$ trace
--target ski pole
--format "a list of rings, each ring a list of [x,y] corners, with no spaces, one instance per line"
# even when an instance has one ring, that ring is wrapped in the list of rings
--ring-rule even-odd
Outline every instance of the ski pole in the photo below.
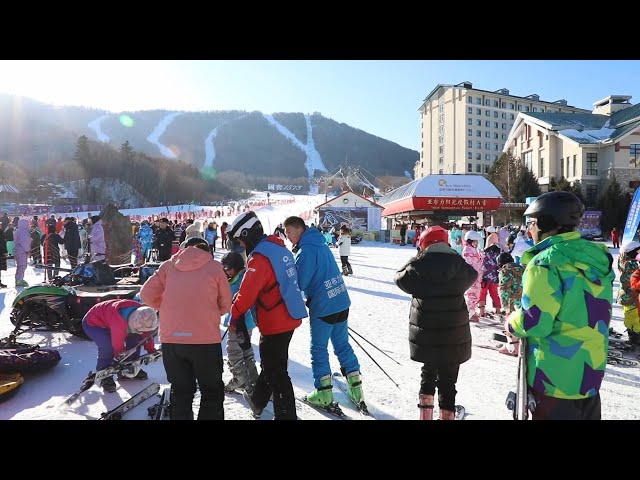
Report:
[[[403,366],[398,362],[389,355],[374,344],[350,327],[348,327],[349,330],[357,335],[365,341],[389,358],[399,365]]]
[[[399,384],[394,381],[389,375],[367,351],[362,346],[353,336],[350,332],[349,335],[351,338],[363,351],[381,370],[394,384],[398,389],[400,389]]]

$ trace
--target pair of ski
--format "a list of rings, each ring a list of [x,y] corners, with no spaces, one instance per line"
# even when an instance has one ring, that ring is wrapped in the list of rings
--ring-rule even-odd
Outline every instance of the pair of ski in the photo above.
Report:
[[[633,359],[624,357],[623,352],[618,350],[613,349],[609,349],[608,354],[607,363],[611,365],[617,365],[635,367],[640,367],[640,361]]]
[[[160,397],[159,403],[152,406],[147,409],[148,415],[154,420],[170,420],[170,393],[171,387],[167,386],[163,391]]]
[[[131,368],[140,367],[155,362],[161,358],[162,354],[161,349],[156,351],[139,357],[135,360],[128,360],[137,350],[141,346],[148,341],[149,337],[153,336],[157,333],[157,329],[150,335],[145,337],[132,348],[122,353],[118,358],[118,363],[96,372],[90,372],[82,382],[79,389],[64,401],[63,405],[70,406],[80,397],[82,393],[91,388],[96,382],[100,382],[103,379]]]

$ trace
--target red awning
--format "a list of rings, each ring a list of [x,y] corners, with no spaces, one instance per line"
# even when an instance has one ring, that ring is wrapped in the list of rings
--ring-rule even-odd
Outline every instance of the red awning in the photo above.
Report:
[[[384,206],[383,217],[417,210],[428,211],[444,210],[459,211],[489,211],[498,209],[503,199],[496,187],[484,177],[480,175],[429,175],[405,185],[380,198],[379,203]]]

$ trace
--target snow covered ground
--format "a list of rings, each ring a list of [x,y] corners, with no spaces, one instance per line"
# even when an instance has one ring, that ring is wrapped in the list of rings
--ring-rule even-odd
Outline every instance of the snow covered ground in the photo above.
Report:
[[[410,297],[395,286],[393,279],[396,270],[415,254],[414,247],[365,242],[353,246],[350,260],[355,274],[345,278],[352,302],[349,326],[397,361],[399,365],[356,335],[355,337],[393,380],[389,379],[358,345],[352,342],[361,365],[365,395],[370,408],[382,420],[412,420],[420,416],[416,407],[420,378],[420,364],[409,360],[408,321]],[[82,395],[77,403],[70,407],[61,408],[62,401],[77,389],[87,373],[95,368],[96,345],[61,332],[25,333],[19,340],[58,350],[63,359],[57,366],[47,371],[25,375],[25,382],[15,396],[0,404],[0,419],[95,419],[153,381],[165,386],[167,382],[162,362],[145,367],[150,379],[144,382],[132,380],[120,383],[116,393],[103,394],[100,388],[94,386]],[[472,358],[460,367],[457,402],[467,407],[468,420],[511,419],[504,402],[508,392],[515,386],[517,360],[478,346],[491,344],[490,337],[494,330],[472,326],[474,344]],[[640,368],[608,366],[601,391],[603,419],[640,419]],[[310,365],[308,321],[304,321],[294,334],[290,347],[289,370],[296,393],[302,395],[311,390],[313,385]],[[298,214],[319,203],[308,197],[300,197],[299,203],[275,207],[266,207],[258,212],[271,233],[277,224],[289,215]],[[15,266],[10,260],[9,270],[2,273],[2,281],[10,287],[0,291],[0,337],[5,337],[12,329],[9,317],[12,302],[17,293],[13,278]],[[250,413],[241,397],[227,394],[225,401],[225,419],[252,419]],[[125,419],[147,420],[147,408],[157,401],[150,399],[126,414]],[[314,410],[297,402],[299,417],[306,419],[327,419]],[[615,304],[612,326],[618,331],[624,331],[621,306]],[[43,274],[29,266],[25,278],[32,285],[42,281]],[[252,339],[257,357],[259,333],[255,330]],[[339,365],[330,348],[332,366],[337,372]],[[225,251],[219,248],[215,257],[219,260]],[[224,381],[231,377],[225,367]],[[617,261],[617,249],[610,249]],[[334,388],[335,395],[340,400],[339,390]],[[620,285],[616,279],[614,295]],[[338,262],[337,250],[332,250]]]

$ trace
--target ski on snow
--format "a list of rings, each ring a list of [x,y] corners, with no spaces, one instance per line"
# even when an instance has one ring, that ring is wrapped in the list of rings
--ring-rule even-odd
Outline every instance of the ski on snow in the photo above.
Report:
[[[344,376],[338,372],[334,372],[332,376],[334,381],[334,382],[347,398],[350,403],[354,406],[362,417],[366,419],[377,419],[369,410],[365,402],[356,403],[348,394],[348,387],[345,380]]]
[[[124,414],[133,408],[159,392],[160,388],[159,383],[153,383],[148,386],[127,400],[111,410],[102,414],[100,420],[121,420]]]

